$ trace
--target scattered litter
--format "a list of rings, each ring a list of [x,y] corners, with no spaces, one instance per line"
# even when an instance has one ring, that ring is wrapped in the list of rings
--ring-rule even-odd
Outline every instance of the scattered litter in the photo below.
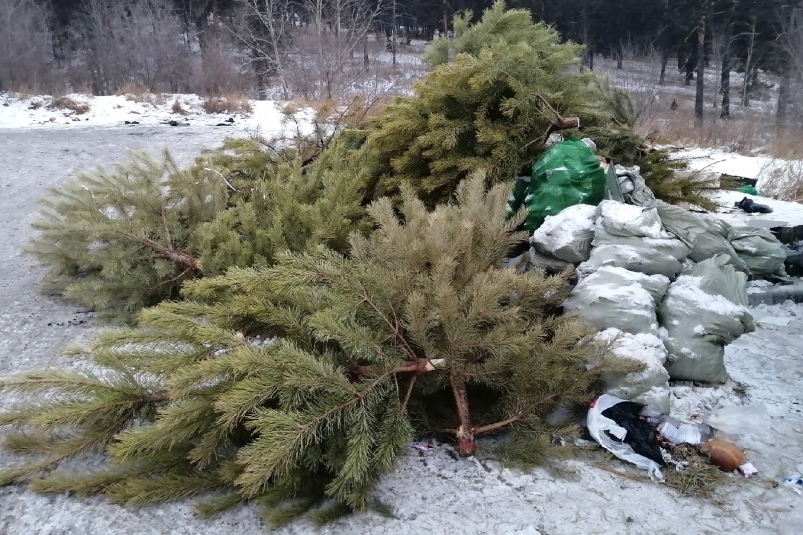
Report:
[[[690,463],[673,459],[670,451],[682,451],[683,447],[694,446],[698,452],[707,456],[710,463],[725,472],[738,471],[748,478],[756,475],[758,471],[747,459],[745,453],[735,444],[725,439],[721,431],[705,423],[682,422],[664,414],[657,407],[623,400],[609,395],[601,395],[590,407],[587,421],[589,432],[602,446],[621,459],[627,461],[648,472],[653,480],[663,480],[660,470],[661,466],[671,465],[681,472],[689,467]],[[761,411],[761,407],[751,407],[744,410],[744,414]],[[707,416],[718,415],[723,423],[728,423],[724,413],[712,413]]]
[[[738,471],[747,478],[755,477],[758,473],[758,470],[749,462],[743,464],[738,467]]]
[[[601,446],[619,458],[634,464],[639,468],[647,471],[652,480],[663,481],[661,466],[666,465],[657,442],[655,430],[649,423],[639,418],[638,414],[643,405],[627,401],[608,395],[602,395],[593,402],[587,415],[587,426],[590,434]],[[614,414],[610,410],[618,405],[623,405]]]
[[[734,444],[725,440],[715,438],[711,438],[701,445],[700,451],[708,455],[711,463],[725,472],[732,472],[736,470],[747,462],[744,452]]]
[[[803,495],[803,492],[797,487],[803,487],[803,478],[799,476],[791,476],[789,477],[785,477],[781,479],[782,484],[786,486],[795,492],[799,495]]]
[[[739,208],[744,211],[748,213],[772,213],[773,209],[766,205],[756,203],[751,199],[745,196],[742,200],[734,203],[734,206]]]
[[[426,442],[415,442],[412,444],[412,448],[419,452],[424,453],[431,451],[436,447],[432,443]]]

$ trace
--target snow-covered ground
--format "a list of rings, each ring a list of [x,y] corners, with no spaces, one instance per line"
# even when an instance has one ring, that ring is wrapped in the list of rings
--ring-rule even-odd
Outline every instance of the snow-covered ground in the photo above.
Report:
[[[716,175],[725,174],[738,177],[757,180],[757,188],[760,193],[768,186],[789,181],[803,180],[803,160],[788,160],[760,155],[750,156],[710,149],[693,148],[680,150],[674,153],[675,158],[686,160],[691,171]],[[713,195],[713,200],[721,206],[718,216],[734,225],[750,225],[755,220],[773,221],[792,226],[803,225],[803,204],[778,200],[762,196],[749,195],[736,191],[720,191]],[[773,211],[768,214],[757,213],[749,214],[738,208],[734,207],[734,203],[740,201],[746,197],[757,203],[769,206]]]
[[[54,107],[50,96],[18,97],[6,94],[0,96],[0,128],[66,128],[108,126],[127,126],[131,128],[158,125],[169,125],[170,120],[177,122],[181,126],[217,126],[224,128],[237,126],[264,132],[279,131],[282,116],[279,104],[275,101],[249,101],[252,111],[223,114],[205,112],[202,106],[204,100],[196,95],[183,94],[173,95],[147,95],[139,97],[117,95],[111,96],[90,96],[79,94],[67,95],[73,102],[89,107],[85,113],[78,113],[71,109]],[[183,111],[178,113],[172,109],[177,101]]]

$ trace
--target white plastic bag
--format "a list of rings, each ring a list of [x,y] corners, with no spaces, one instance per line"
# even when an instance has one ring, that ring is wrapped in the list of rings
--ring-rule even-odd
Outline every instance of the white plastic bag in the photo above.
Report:
[[[627,431],[612,420],[602,415],[603,411],[623,401],[622,399],[609,395],[603,394],[592,403],[587,416],[587,426],[592,437],[604,448],[620,459],[631,463],[642,469],[647,471],[651,479],[658,481],[664,480],[659,464],[654,461],[636,453],[630,446],[624,443],[618,443],[612,440],[606,435],[605,430],[620,440],[624,440]]]
[[[748,405],[726,407],[706,413],[703,417],[704,422],[714,428],[730,436],[751,435],[759,435],[766,434],[769,430],[769,419],[766,406],[762,402]]]

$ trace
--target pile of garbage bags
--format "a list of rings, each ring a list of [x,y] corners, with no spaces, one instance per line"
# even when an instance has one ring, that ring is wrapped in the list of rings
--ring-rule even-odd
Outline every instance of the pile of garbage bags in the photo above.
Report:
[[[548,218],[533,234],[527,261],[546,272],[570,265],[577,265],[578,283],[564,304],[565,310],[574,312],[600,331],[599,342],[611,345],[609,350],[618,356],[641,362],[645,371],[625,377],[604,378],[608,393],[669,410],[668,379],[721,383],[727,380],[723,348],[740,336],[756,329],[747,307],[746,280],[753,270],[769,273],[781,273],[786,254],[782,246],[771,241],[762,229],[741,229],[659,202],[650,208],[604,200],[598,206],[576,205]]]
[[[622,377],[606,377],[603,381],[609,394],[669,410],[668,379],[723,383],[728,377],[724,362],[725,346],[755,328],[745,288],[748,278],[784,277],[788,251],[766,228],[735,227],[715,217],[694,212],[656,200],[636,167],[613,166],[596,159],[591,140],[568,140],[552,146],[534,166],[532,181],[520,183],[509,204],[509,211],[526,202],[530,210],[527,223],[532,231],[530,250],[509,262],[521,270],[537,269],[549,274],[575,265],[579,280],[563,306],[600,331],[596,341],[618,356],[640,362],[644,371]],[[570,194],[560,195],[560,186],[570,188]]]

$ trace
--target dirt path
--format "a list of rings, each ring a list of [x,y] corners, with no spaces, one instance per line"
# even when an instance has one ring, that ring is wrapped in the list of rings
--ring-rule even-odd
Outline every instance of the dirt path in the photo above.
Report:
[[[528,474],[502,468],[493,461],[452,460],[448,446],[440,446],[421,457],[411,449],[396,473],[382,480],[377,497],[394,507],[397,517],[389,519],[373,514],[356,515],[331,524],[318,532],[326,534],[494,534],[547,535],[616,534],[687,535],[725,533],[790,535],[799,532],[803,523],[803,498],[784,488],[771,488],[770,482],[803,461],[803,422],[799,413],[803,364],[798,348],[803,347],[803,306],[770,310],[792,316],[788,327],[762,329],[728,347],[727,363],[735,379],[745,384],[754,401],[765,401],[773,418],[773,436],[752,440],[745,445],[768,479],[742,484],[722,507],[680,497],[660,485],[632,481],[576,461],[576,479],[558,478],[541,469]],[[72,304],[38,293],[37,285],[43,273],[21,250],[32,234],[29,224],[36,214],[38,200],[49,187],[57,186],[77,171],[98,163],[111,164],[124,158],[127,149],[159,150],[166,145],[185,163],[203,147],[216,145],[227,132],[213,128],[143,128],[95,128],[51,130],[0,130],[0,379],[21,371],[50,366],[71,366],[71,359],[59,356],[59,348],[70,342],[89,339],[97,327],[90,315]],[[240,508],[210,520],[198,519],[189,503],[171,504],[139,509],[120,508],[99,498],[85,499],[36,495],[17,486],[0,488],[0,535],[216,535],[223,533],[255,535],[267,532],[254,507]],[[728,391],[678,388],[676,403],[681,410],[713,409],[718,401],[730,399]],[[314,533],[312,526],[301,521],[277,531],[285,535]],[[0,453],[0,467],[8,466],[14,459]]]

